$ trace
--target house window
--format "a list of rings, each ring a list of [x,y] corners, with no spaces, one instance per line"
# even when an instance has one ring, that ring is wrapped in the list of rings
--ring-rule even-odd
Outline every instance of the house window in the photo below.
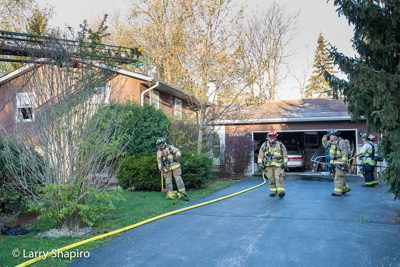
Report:
[[[158,110],[160,108],[159,93],[158,91],[152,90],[150,93],[150,103],[151,105],[155,105]]]
[[[98,87],[94,88],[94,93],[92,97],[93,103],[96,104],[104,103],[108,104],[110,100],[110,87],[108,86],[104,86],[102,87]]]
[[[182,118],[182,100],[177,98],[175,98],[174,113],[174,115],[178,118]]]
[[[35,94],[32,92],[26,92],[22,93],[17,93],[16,97],[17,99],[17,108],[16,121],[23,122],[33,122],[34,120],[34,114]]]

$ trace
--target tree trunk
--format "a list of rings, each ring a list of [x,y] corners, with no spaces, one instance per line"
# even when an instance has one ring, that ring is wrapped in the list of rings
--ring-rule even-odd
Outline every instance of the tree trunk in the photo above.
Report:
[[[200,154],[202,150],[203,133],[203,128],[200,124],[198,135],[198,147],[197,152]]]
[[[83,224],[82,216],[77,213],[79,212],[75,212],[71,214],[73,215],[66,214],[60,222],[60,225],[63,231],[67,234],[71,232],[72,231],[76,231],[82,228]]]

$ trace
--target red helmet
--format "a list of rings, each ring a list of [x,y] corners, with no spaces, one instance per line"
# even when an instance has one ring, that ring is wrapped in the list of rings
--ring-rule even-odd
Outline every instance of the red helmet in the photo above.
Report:
[[[277,137],[279,135],[275,132],[277,131],[272,130],[268,132],[267,139],[272,139]]]
[[[371,134],[371,135],[368,136],[368,140],[373,141],[377,140],[376,139],[376,137],[375,136]]]

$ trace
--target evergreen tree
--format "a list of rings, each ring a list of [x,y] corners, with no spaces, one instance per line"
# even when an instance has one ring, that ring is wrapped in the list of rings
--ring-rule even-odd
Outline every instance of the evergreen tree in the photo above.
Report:
[[[48,32],[48,20],[52,18],[54,13],[53,8],[52,6],[48,7],[42,8],[38,6],[32,10],[32,16],[27,19],[26,32],[30,34],[39,35],[46,35]]]
[[[313,67],[314,68],[313,73],[309,81],[309,85],[306,86],[305,94],[305,98],[318,98],[329,97],[333,96],[332,90],[323,75],[323,71],[327,71],[332,74],[336,73],[338,72],[334,70],[333,61],[329,56],[329,52],[327,48],[327,44],[325,39],[320,32],[318,39],[318,45],[315,54],[314,62]]]
[[[396,199],[400,199],[400,110],[399,106],[400,94],[400,7],[400,0],[367,1],[363,0],[335,0],[334,3],[338,8],[339,15],[344,15],[355,28],[353,42],[353,46],[360,55],[355,58],[349,58],[340,53],[334,47],[329,50],[335,62],[343,72],[347,74],[348,80],[340,79],[327,73],[325,77],[328,79],[333,89],[344,94],[353,120],[365,119],[370,131],[380,133],[381,139],[380,147],[388,166],[383,173],[382,178],[391,186],[388,192],[394,193]]]

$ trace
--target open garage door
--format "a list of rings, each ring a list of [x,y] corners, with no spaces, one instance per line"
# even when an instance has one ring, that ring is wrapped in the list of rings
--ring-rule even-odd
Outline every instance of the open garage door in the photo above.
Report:
[[[303,161],[302,166],[296,163],[289,167],[289,172],[296,171],[326,171],[327,166],[315,166],[311,160],[313,157],[324,156],[326,152],[322,145],[322,137],[326,134],[327,130],[301,130],[291,131],[276,131],[279,133],[277,140],[282,142],[286,146],[293,156],[292,158],[296,158],[296,161]],[[356,142],[356,129],[337,129],[341,134],[340,136],[345,139],[349,140],[351,149],[353,150],[353,155],[355,154],[357,149]],[[257,160],[260,146],[266,141],[267,132],[253,132],[253,140],[259,143],[258,149],[254,151],[254,167],[253,174],[257,169]],[[299,153],[303,156],[301,160],[299,155],[295,155],[296,147],[298,147]],[[356,173],[356,170],[350,169],[350,173]],[[288,153],[290,158],[290,153]]]

